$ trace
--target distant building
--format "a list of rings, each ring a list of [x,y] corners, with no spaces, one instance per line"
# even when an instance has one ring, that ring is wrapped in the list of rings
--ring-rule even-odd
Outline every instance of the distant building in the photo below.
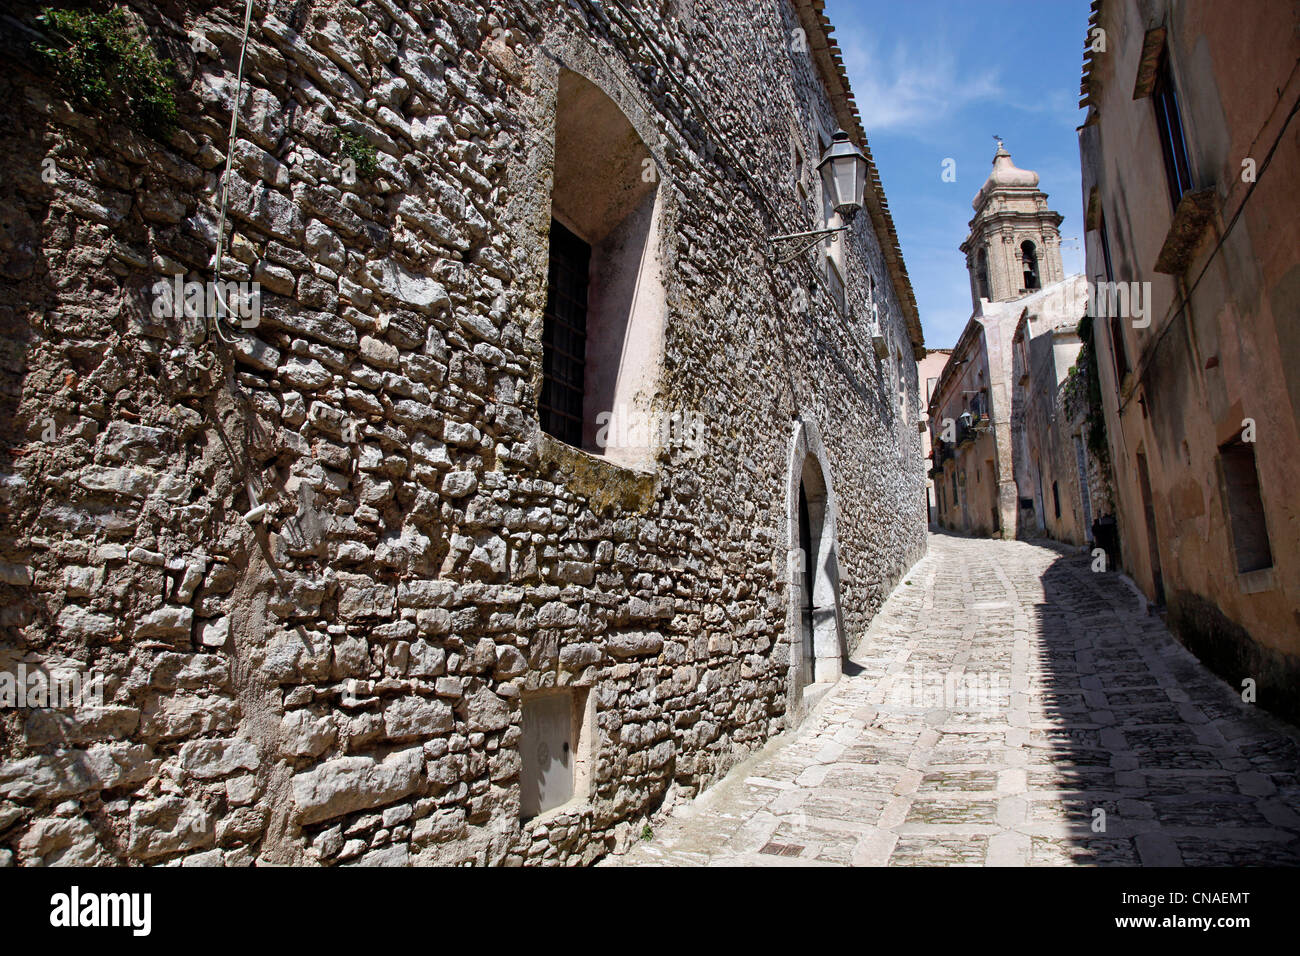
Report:
[[[924,404],[923,408],[927,409],[944,367],[952,353],[952,349],[932,349],[926,351],[925,356],[917,362],[919,390]],[[937,519],[937,502],[935,481],[933,477],[926,477],[926,497],[929,520],[932,525]],[[929,418],[927,413],[921,420],[920,427],[922,432],[921,453],[924,461],[928,461],[931,455],[932,447]]]
[[[1089,26],[1081,94],[1088,118],[1079,130],[1089,279],[1108,292],[1095,320],[1101,401],[1113,465],[1123,565],[1153,602],[1166,606],[1168,623],[1180,640],[1236,687],[1253,688],[1260,703],[1300,719],[1300,443],[1300,218],[1297,213],[1300,149],[1295,118],[1300,97],[1300,6],[1266,0],[1121,3],[1096,0]]]
[[[1049,208],[1035,172],[1017,168],[1006,149],[999,144],[991,173],[975,197],[969,236],[962,245],[970,275],[973,313],[932,390],[928,404],[933,446],[931,477],[934,483],[939,526],[966,533],[1010,537],[1039,535],[1059,530],[1061,539],[1084,544],[1075,530],[1088,524],[1077,477],[1068,477],[1062,464],[1073,440],[1070,426],[1056,427],[1056,405],[1074,357],[1067,346],[1086,304],[1083,276],[1064,276],[1059,247],[1060,215]],[[1030,356],[1040,354],[1043,367],[1037,379],[1032,376]],[[1060,501],[1070,517],[1069,529],[1055,518]],[[1042,396],[1031,399],[1026,389],[1033,382],[1042,388]],[[1024,430],[1028,410],[1034,424],[1032,441]],[[1049,482],[1046,496],[1041,486],[1044,474]],[[1040,349],[1036,343],[1035,336],[1046,336]],[[1053,517],[1050,524],[1043,519],[1047,509]],[[1061,351],[1051,344],[1060,339]]]
[[[1086,408],[1086,370],[1076,366],[1085,347],[1079,336],[1077,309],[1057,309],[1045,317],[1026,307],[1013,334],[1013,439],[1019,502],[1019,532],[1021,537],[1047,537],[1078,546],[1094,544],[1094,521],[1111,519],[1108,470],[1089,447]],[[1082,303],[1086,285],[1078,275],[1067,282],[1071,302]]]

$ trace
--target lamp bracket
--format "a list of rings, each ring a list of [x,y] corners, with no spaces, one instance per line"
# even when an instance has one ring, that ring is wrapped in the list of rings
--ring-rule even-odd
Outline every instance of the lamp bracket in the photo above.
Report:
[[[769,237],[768,241],[774,248],[780,243],[793,242],[800,240],[809,240],[794,250],[783,255],[775,248],[769,254],[769,258],[781,265],[792,261],[814,246],[825,237],[832,236],[838,240],[839,234],[848,230],[848,224],[824,229]]]

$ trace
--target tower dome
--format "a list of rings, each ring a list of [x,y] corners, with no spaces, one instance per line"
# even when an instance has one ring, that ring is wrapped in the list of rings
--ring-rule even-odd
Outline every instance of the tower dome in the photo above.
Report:
[[[1039,178],[1037,172],[1018,168],[1003,145],[1000,143],[994,157],[991,172],[983,185],[972,201],[972,207],[978,210],[981,204],[990,192],[997,188],[1033,188],[1038,186]]]

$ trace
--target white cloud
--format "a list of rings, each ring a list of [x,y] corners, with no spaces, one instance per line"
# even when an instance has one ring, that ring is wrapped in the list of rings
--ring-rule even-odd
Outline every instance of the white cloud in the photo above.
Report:
[[[941,124],[955,112],[970,103],[982,100],[997,100],[1005,96],[999,81],[999,68],[993,63],[963,73],[952,51],[936,39],[921,45],[910,45],[901,40],[886,54],[874,39],[855,37],[844,45],[845,64],[867,134],[882,130],[916,130]]]

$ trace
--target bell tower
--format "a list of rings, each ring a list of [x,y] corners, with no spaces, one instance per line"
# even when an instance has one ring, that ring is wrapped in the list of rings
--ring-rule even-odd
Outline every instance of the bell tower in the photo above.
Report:
[[[1036,172],[1017,168],[999,139],[990,174],[972,202],[975,214],[969,224],[970,233],[959,249],[966,255],[974,310],[979,312],[981,298],[996,302],[1012,301],[1064,279],[1060,248],[1059,226],[1064,217],[1048,208],[1047,194],[1038,189],[1039,178]]]

